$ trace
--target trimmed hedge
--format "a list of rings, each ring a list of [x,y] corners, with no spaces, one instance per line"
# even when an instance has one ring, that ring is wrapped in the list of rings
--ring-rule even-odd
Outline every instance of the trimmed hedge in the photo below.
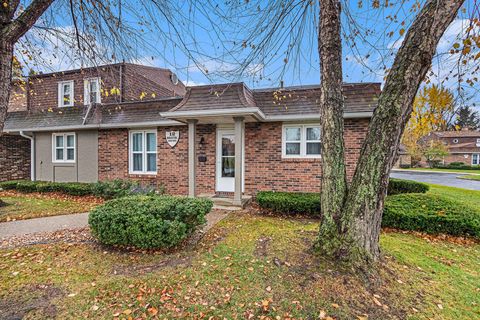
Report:
[[[262,191],[257,193],[256,200],[260,207],[276,213],[289,214],[304,214],[312,216],[320,216],[320,193],[296,193],[284,192]],[[387,193],[390,195],[405,193],[424,193],[429,190],[429,186],[426,184],[413,181],[398,179],[390,179]]]
[[[88,183],[64,183],[56,182],[34,181],[26,181],[21,180],[17,181],[8,181],[0,183],[0,188],[6,190],[16,190],[20,192],[28,193],[37,192],[43,193],[52,192],[61,192],[70,195],[81,196],[88,195],[92,195],[92,185]]]
[[[407,180],[391,178],[389,181],[387,192],[388,195],[392,195],[408,193],[425,193],[429,190],[429,186],[427,184],[410,180]]]
[[[462,162],[453,162],[446,165],[440,164],[435,166],[435,168],[447,169],[451,169],[470,170],[480,170],[480,166],[476,165],[472,166],[473,165],[466,164]]]
[[[142,187],[137,181],[122,180],[118,179],[116,180],[93,183],[61,182],[33,181],[27,181],[23,180],[0,182],[0,188],[6,190],[15,190],[26,193],[38,192],[42,193],[55,192],[61,192],[70,195],[78,196],[93,195],[107,199],[111,199],[125,196],[138,194],[151,195],[155,194],[156,192],[163,193],[164,189],[157,190],[152,187]]]
[[[420,194],[402,194],[387,197],[381,226],[407,230],[419,231],[431,234],[437,234],[442,233],[457,236],[471,236],[480,238],[480,211],[464,205],[458,201],[454,201],[438,195]]]
[[[257,193],[256,200],[260,207],[277,213],[288,214],[304,214],[314,216],[320,216],[320,193],[294,193],[284,192],[262,191]]]
[[[120,198],[108,201],[104,204],[93,209],[89,216],[89,224],[93,235],[98,238],[101,243],[109,245],[132,246],[140,248],[169,248],[175,246],[192,233],[195,228],[206,222],[205,215],[212,209],[213,203],[210,199],[189,198],[165,196],[140,196],[136,195]]]

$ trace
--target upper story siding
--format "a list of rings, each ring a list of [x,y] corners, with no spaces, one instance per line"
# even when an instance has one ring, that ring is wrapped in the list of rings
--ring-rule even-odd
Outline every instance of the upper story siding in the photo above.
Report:
[[[46,110],[59,107],[59,83],[66,81],[73,81],[74,106],[84,106],[84,85],[85,80],[93,78],[100,78],[101,103],[117,103],[129,101],[150,100],[163,97],[182,96],[185,92],[185,86],[179,80],[177,84],[172,83],[170,70],[125,63],[94,67],[47,74],[34,75],[23,81],[17,81],[13,83],[9,107],[9,111],[23,111],[27,110],[34,111]]]

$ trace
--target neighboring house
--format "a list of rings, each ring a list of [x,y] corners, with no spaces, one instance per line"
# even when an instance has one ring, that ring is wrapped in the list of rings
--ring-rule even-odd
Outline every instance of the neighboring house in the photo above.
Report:
[[[467,165],[480,165],[480,131],[465,129],[458,131],[450,131],[432,132],[425,140],[429,140],[433,139],[442,141],[447,146],[449,154],[442,159],[441,162],[446,165],[453,162],[461,162]],[[399,154],[400,154],[398,164],[399,166],[411,164],[411,160],[405,149],[401,148]],[[428,166],[424,158],[420,163],[421,166]]]
[[[146,184],[165,187],[167,193],[187,195],[233,195],[238,205],[242,194],[253,195],[259,190],[298,191],[318,191],[321,179],[319,109],[320,86],[312,86],[250,90],[243,82],[190,87],[183,91],[175,89],[170,95],[156,95],[148,101],[107,100],[102,97],[94,105],[61,106],[61,98],[69,90],[59,89],[53,99],[58,100],[56,108],[48,109],[48,105],[39,105],[26,111],[10,112],[4,130],[11,135],[21,134],[32,138],[33,179],[53,181],[91,181],[117,179],[134,179]],[[345,102],[345,140],[348,177],[352,176],[368,126],[369,120],[376,105],[380,89],[380,83],[344,84]],[[154,76],[149,75],[136,80],[139,88],[143,88],[141,82]],[[59,75],[55,82],[60,86],[67,80]],[[102,83],[112,80],[102,77]],[[123,91],[130,90],[124,84]]]

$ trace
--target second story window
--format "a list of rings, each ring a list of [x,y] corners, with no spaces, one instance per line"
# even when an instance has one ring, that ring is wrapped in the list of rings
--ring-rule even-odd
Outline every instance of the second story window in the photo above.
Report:
[[[84,101],[85,105],[93,104],[97,103],[101,103],[100,86],[100,78],[89,78],[91,79],[86,79],[84,82]]]
[[[73,106],[74,98],[74,82],[72,81],[63,81],[58,84],[58,107],[68,107]]]

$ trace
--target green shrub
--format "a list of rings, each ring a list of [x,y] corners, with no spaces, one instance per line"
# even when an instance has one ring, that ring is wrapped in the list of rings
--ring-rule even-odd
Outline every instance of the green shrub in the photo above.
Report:
[[[93,193],[94,195],[108,199],[123,197],[136,194],[151,195],[155,194],[155,188],[151,187],[145,187],[141,186],[138,182],[130,180],[126,180],[116,179],[117,180],[106,181],[102,181],[95,183],[92,187]]]
[[[320,216],[320,193],[292,193],[284,192],[262,191],[257,193],[256,200],[260,207],[270,210],[273,212],[285,214],[303,214],[315,216]]]
[[[429,190],[429,186],[427,184],[419,182],[408,180],[390,178],[387,193],[389,195],[393,195],[407,193],[425,193]]]
[[[75,196],[80,196],[93,195],[92,184],[88,183],[64,183],[58,191],[60,191],[66,194],[72,195]]]
[[[0,182],[0,188],[4,190],[15,190],[17,187],[18,182],[22,182],[25,180],[15,180],[11,181],[8,181]]]
[[[446,165],[439,165],[435,168],[448,169],[467,170],[479,170],[480,167],[478,166],[474,166],[460,162],[453,162]]]
[[[437,234],[442,233],[457,236],[469,236],[480,237],[480,211],[464,205],[460,202],[451,200],[439,195],[421,194],[401,194],[387,197],[382,222],[382,226],[407,230],[419,231],[431,234]]]
[[[20,192],[26,193],[30,193],[38,191],[37,190],[37,186],[38,182],[32,181],[18,181],[16,185],[16,190]]]
[[[134,246],[140,248],[167,248],[175,246],[183,240],[198,226],[206,222],[205,216],[211,209],[213,205],[211,200],[207,199],[189,198],[165,196],[153,196],[135,195],[116,199],[108,201],[103,205],[97,207],[89,214],[89,223],[93,235],[98,238],[100,242],[109,245]]]

